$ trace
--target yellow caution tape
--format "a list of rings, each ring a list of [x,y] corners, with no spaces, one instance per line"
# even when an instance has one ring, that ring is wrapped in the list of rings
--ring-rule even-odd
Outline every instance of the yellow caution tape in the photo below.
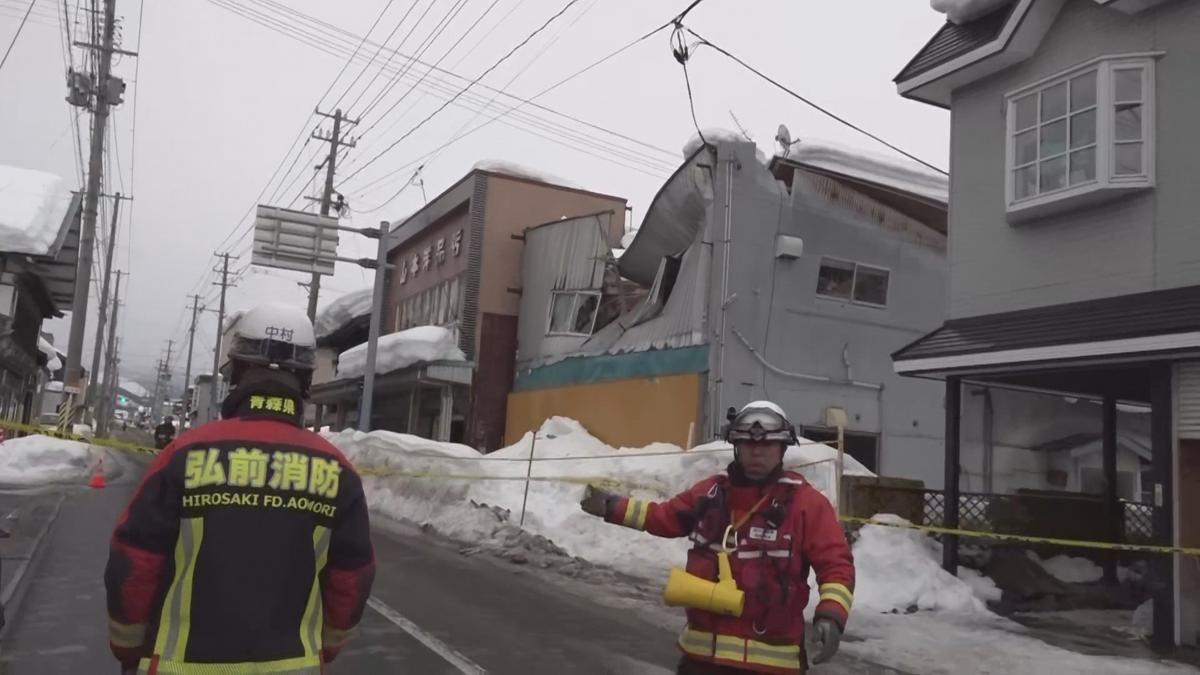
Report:
[[[55,428],[38,427],[0,419],[0,428],[10,429],[28,433],[81,442],[116,449],[153,455],[157,455],[159,450],[148,447],[106,438],[91,438],[75,434],[62,432]]]
[[[1058,545],[1072,547],[1125,551],[1164,553],[1174,553],[1200,556],[1200,548],[1127,544],[1074,540],[965,530],[907,523],[882,522],[866,518],[847,516],[840,516],[840,520],[853,523],[916,530],[933,533],[968,537]]]
[[[655,484],[616,480],[608,477],[586,476],[564,476],[544,477],[472,475],[408,471],[386,468],[366,468],[356,467],[356,471],[361,475],[385,477],[403,477],[454,480],[483,481],[508,481],[559,482],[610,488],[622,488],[667,491],[669,487]]]

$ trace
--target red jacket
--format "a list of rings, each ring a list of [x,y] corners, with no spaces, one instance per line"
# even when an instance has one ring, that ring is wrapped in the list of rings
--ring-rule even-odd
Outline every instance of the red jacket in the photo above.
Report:
[[[804,611],[809,599],[809,567],[815,570],[821,596],[815,615],[831,619],[844,629],[853,597],[855,574],[851,549],[831,503],[796,472],[778,470],[772,478],[760,484],[747,481],[735,463],[727,470],[704,480],[666,502],[657,503],[620,497],[609,510],[605,520],[663,537],[690,537],[695,544],[688,554],[686,572],[711,581],[718,580],[718,552],[726,528],[754,511],[736,531],[736,551],[730,554],[731,568],[739,589],[745,592],[745,605],[741,617],[730,617],[692,608],[687,609],[688,624],[680,638],[678,647],[693,658],[760,672],[783,673],[803,672]]]
[[[141,662],[139,672],[191,672],[205,664],[248,672],[311,673],[336,656],[351,629],[360,621],[371,589],[375,566],[366,504],[360,478],[343,455],[321,437],[296,426],[299,401],[271,396],[250,396],[240,417],[214,422],[185,433],[158,455],[114,530],[106,576],[111,648],[119,660],[128,665]]]

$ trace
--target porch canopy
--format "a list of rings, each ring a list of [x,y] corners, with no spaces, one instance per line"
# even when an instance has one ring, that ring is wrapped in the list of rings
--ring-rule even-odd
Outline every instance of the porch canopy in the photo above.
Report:
[[[1200,288],[1196,287],[1163,290],[947,321],[943,326],[892,354],[895,370],[900,375],[946,380],[945,527],[958,527],[961,393],[964,383],[1058,394],[1103,400],[1102,441],[1106,512],[1112,542],[1119,541],[1124,510],[1117,498],[1117,401],[1146,405],[1151,407],[1150,454],[1154,544],[1169,545],[1173,542],[1173,414],[1172,363],[1200,357]],[[1172,619],[1174,598],[1170,556],[1154,556],[1152,569],[1159,583],[1155,593],[1155,635],[1164,634]],[[945,567],[957,568],[957,537],[949,537],[943,550]],[[1105,575],[1115,581],[1115,568],[1110,562]]]

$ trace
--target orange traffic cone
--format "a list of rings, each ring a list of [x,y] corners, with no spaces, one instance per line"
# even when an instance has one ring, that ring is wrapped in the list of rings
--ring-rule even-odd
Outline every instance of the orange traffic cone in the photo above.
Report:
[[[103,465],[103,457],[101,457],[98,463],[91,479],[89,483],[89,487],[94,488],[106,488],[106,482]]]

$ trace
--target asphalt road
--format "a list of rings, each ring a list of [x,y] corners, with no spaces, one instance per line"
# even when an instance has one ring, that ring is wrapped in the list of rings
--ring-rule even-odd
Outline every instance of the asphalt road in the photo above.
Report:
[[[406,528],[379,522],[373,532],[378,568],[371,604],[343,653],[326,671],[330,675],[418,674],[423,675],[672,675],[679,658],[674,644],[677,633],[663,622],[663,614],[644,613],[646,606],[656,604],[625,588],[597,579],[571,581],[531,565],[518,565],[487,555],[464,555],[456,544]],[[108,646],[103,574],[111,531],[141,477],[145,461],[110,455],[109,469],[120,474],[103,490],[63,485],[41,495],[60,493],[66,497],[17,596],[24,599],[11,615],[0,649],[0,675],[71,675],[119,672]],[[841,655],[835,662],[812,670],[813,675],[894,675],[896,671]],[[12,556],[28,553],[13,548]]]
[[[560,592],[533,576],[489,558],[463,556],[456,547],[430,537],[377,530],[374,537],[379,565],[372,605],[340,658],[327,669],[330,675],[409,673],[428,675],[548,673],[670,674],[677,659],[673,634],[621,613]],[[139,466],[129,466],[125,474],[101,491],[71,486],[61,488],[66,496],[57,520],[46,538],[39,562],[30,570],[23,602],[14,614],[0,651],[0,675],[47,675],[119,672],[108,648],[103,573],[111,530],[136,486]]]

